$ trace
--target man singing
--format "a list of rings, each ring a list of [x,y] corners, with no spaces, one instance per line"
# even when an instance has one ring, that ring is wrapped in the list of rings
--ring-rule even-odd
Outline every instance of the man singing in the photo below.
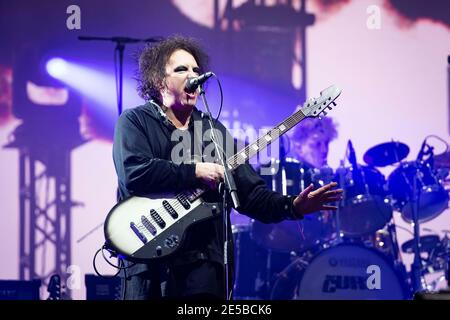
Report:
[[[144,49],[139,59],[139,93],[146,100],[146,104],[125,111],[120,117],[115,128],[113,155],[119,186],[119,201],[131,196],[165,192],[177,192],[198,187],[205,187],[209,190],[202,199],[208,202],[221,202],[222,198],[217,189],[224,176],[224,169],[208,157],[203,156],[205,150],[211,150],[211,141],[201,139],[209,128],[208,121],[196,107],[198,92],[190,93],[185,90],[187,80],[207,71],[208,56],[194,39],[180,37],[172,37]],[[192,226],[182,247],[175,255],[161,261],[133,264],[122,273],[124,299],[197,298],[225,299],[223,253],[223,232],[221,219],[213,219]],[[322,210],[333,210],[337,208],[329,203],[340,200],[342,189],[334,189],[337,183],[330,183],[316,190],[311,184],[297,196],[285,196],[269,190],[262,179],[249,164],[242,164],[233,173],[241,206],[239,212],[262,222],[275,223],[287,219],[301,219],[304,215]],[[233,140],[226,128],[217,120],[216,127],[224,139],[221,143],[227,157],[235,152],[234,146],[228,142]],[[174,151],[181,144],[187,155]],[[173,137],[185,137],[190,135],[190,139],[179,139]]]

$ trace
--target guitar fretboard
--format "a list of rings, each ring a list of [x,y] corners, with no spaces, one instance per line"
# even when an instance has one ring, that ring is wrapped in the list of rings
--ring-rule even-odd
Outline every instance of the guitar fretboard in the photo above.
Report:
[[[282,135],[293,127],[305,118],[305,116],[302,111],[302,109],[300,109],[282,122],[269,131],[264,135],[259,138],[254,142],[250,144],[234,155],[227,159],[227,163],[232,170],[236,169],[239,165],[244,163],[255,155],[262,150],[263,150]]]
[[[340,94],[341,90],[335,86],[332,86],[321,92],[321,97],[315,99],[311,99],[303,104],[300,109],[259,138],[254,142],[250,144],[226,160],[228,167],[232,170],[236,169],[239,165],[243,164],[259,152],[263,150],[275,140],[295,126],[301,121],[306,118],[305,113],[310,117],[318,117],[322,113],[326,116],[325,108],[329,107],[330,104],[336,105],[334,101]],[[184,192],[185,197],[192,201],[202,195],[206,191],[200,188],[189,192]]]

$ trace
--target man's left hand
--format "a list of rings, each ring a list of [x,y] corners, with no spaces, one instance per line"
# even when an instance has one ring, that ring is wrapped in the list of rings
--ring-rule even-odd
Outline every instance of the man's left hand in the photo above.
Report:
[[[323,210],[337,210],[337,206],[326,204],[332,202],[340,201],[342,198],[343,189],[332,189],[337,186],[337,182],[332,182],[319,188],[315,190],[313,184],[310,185],[305,189],[294,199],[293,206],[294,215],[297,217],[308,214]]]

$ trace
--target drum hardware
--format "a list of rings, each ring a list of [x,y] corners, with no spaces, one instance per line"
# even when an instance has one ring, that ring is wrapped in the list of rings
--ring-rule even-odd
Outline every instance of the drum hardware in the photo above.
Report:
[[[413,192],[412,188],[414,179],[416,184],[418,201],[418,217],[421,222],[426,222],[438,216],[448,207],[449,195],[444,185],[445,179],[448,175],[450,167],[445,167],[449,161],[448,151],[439,156],[434,156],[434,147],[428,144],[428,138],[435,138],[441,141],[445,145],[446,151],[448,150],[448,145],[446,141],[439,137],[434,135],[430,135],[425,138],[422,144],[415,161],[401,163],[398,168],[391,173],[388,179],[389,190],[392,195],[396,209],[400,211],[404,220],[408,222],[412,222],[412,198]]]
[[[399,245],[397,239],[397,233],[396,226],[394,222],[390,222],[387,227],[389,236],[389,240],[391,241],[392,255],[393,255],[394,263],[399,264],[403,264],[399,248]]]
[[[406,144],[398,142],[391,142],[378,145],[368,150],[364,155],[364,159],[367,164],[378,166],[385,166],[399,163],[398,168],[393,171],[388,179],[388,187],[394,207],[401,212],[402,218],[413,225],[413,238],[409,244],[409,248],[414,254],[414,260],[411,267],[412,286],[415,293],[425,289],[423,273],[424,262],[420,254],[422,252],[420,239],[420,223],[434,218],[447,208],[449,198],[433,168],[433,147],[427,144],[427,137],[423,142],[420,150],[415,161],[412,162],[400,163],[401,160],[405,159],[409,152],[409,148]],[[428,155],[428,159],[424,158]]]
[[[445,146],[445,150],[441,153],[437,155],[431,154],[430,157],[432,156],[433,163],[431,164],[436,168],[445,168],[450,169],[450,147],[447,141],[444,139],[436,135],[428,135],[424,140],[423,146],[427,145],[430,149],[430,147],[427,143],[428,138],[433,138],[438,140],[439,141]],[[431,146],[431,150],[433,150],[432,148]]]
[[[344,190],[345,197],[339,204],[337,212],[329,216],[323,213],[308,215],[301,221],[286,221],[276,224],[264,224],[253,220],[247,232],[251,241],[264,252],[264,257],[259,259],[258,266],[249,272],[253,275],[251,286],[257,289],[256,293],[251,292],[250,297],[278,299],[337,299],[348,298],[362,299],[366,298],[403,299],[411,296],[406,283],[406,271],[402,262],[396,235],[396,225],[391,221],[393,209],[391,204],[398,199],[390,199],[391,193],[384,176],[373,166],[357,165],[353,146],[348,146],[351,167],[345,167],[343,160],[335,174],[328,168],[317,169],[295,160],[286,158],[270,165],[278,170],[269,170],[272,174],[263,178],[272,190],[288,194],[296,194],[313,181],[318,187],[336,178],[340,185]],[[328,284],[328,290],[333,286],[344,292],[335,293],[319,291],[302,294],[305,288],[310,285],[306,279],[317,271],[331,267],[321,260],[320,255],[331,257],[336,255],[343,260],[353,264],[355,256],[361,258],[376,256],[375,260],[386,261],[382,268],[387,274],[390,284],[378,293],[364,292],[362,271],[347,271],[338,268],[335,274],[330,278],[325,277],[321,278],[322,284]],[[398,163],[406,157],[409,148],[400,143],[388,143],[391,147],[388,151],[384,163]],[[418,269],[413,267],[410,275],[414,281],[414,287],[419,281],[424,289],[422,274],[426,271],[419,268],[421,275],[418,280],[414,273]],[[276,256],[282,254],[291,258],[285,259],[281,269],[276,270],[273,263],[277,261]],[[248,277],[247,273],[243,272],[235,278]],[[372,224],[364,226],[364,220],[369,220]],[[359,215],[365,216],[359,220],[354,218]],[[335,248],[345,248],[348,252],[339,250]],[[409,194],[408,199],[413,200],[413,196]],[[379,165],[384,162],[372,162]],[[325,225],[327,231],[322,233]],[[239,259],[248,255],[244,253]],[[409,182],[408,186],[415,185]]]
[[[251,236],[252,230],[251,224],[244,226],[232,226],[235,247],[234,253],[235,259],[233,297],[236,299],[267,299],[270,293],[270,289],[277,273],[281,271],[284,267],[290,263],[293,257],[291,254],[269,250],[257,244]]]
[[[349,169],[343,166],[344,161],[341,161],[341,166],[337,171],[337,175],[336,179],[340,182],[340,186],[344,189],[344,194],[343,199],[340,204],[337,216],[340,233],[347,237],[358,237],[371,234],[385,226],[392,219],[392,209],[385,186],[386,185],[384,176],[374,167],[357,165],[354,147],[349,139],[347,150],[348,158],[350,165]]]
[[[341,238],[345,235],[340,231],[342,230],[340,220],[340,208],[344,206],[345,193],[345,189],[344,188],[344,193],[342,198],[337,204],[337,209],[335,213],[335,217],[337,234],[337,242],[340,243],[344,240]],[[337,170],[337,177],[340,178],[336,181],[339,181],[339,185],[342,189],[345,185],[345,173],[344,160],[340,160],[340,166]]]
[[[308,261],[304,259],[299,257],[291,263],[278,274],[271,290],[270,297],[271,300],[282,300],[291,299],[296,300],[296,287],[299,280],[299,275],[308,267],[309,263]]]
[[[442,181],[443,187],[445,191],[445,192],[450,193],[450,151],[448,151],[441,154],[437,155],[434,156],[434,167],[436,170],[436,176],[438,177],[439,181]]]
[[[444,275],[436,279],[425,287],[431,291],[435,290],[438,283],[445,280],[448,286],[448,269],[450,253],[450,242],[448,236],[449,230],[443,230],[444,236],[441,240],[437,234],[422,236],[421,235],[420,240],[421,248],[420,246],[421,253],[426,253],[425,257],[422,256],[423,270],[423,274],[433,274],[437,272],[443,271]],[[403,252],[410,254],[414,253],[414,239],[410,239],[401,246]],[[424,230],[430,230],[425,228],[424,228]]]
[[[422,259],[420,253],[420,235],[418,209],[419,201],[419,193],[417,189],[417,174],[414,174],[413,177],[411,197],[412,217],[414,234],[413,243],[414,260],[411,266],[411,273],[412,287],[415,294],[426,290],[425,281],[423,277],[423,265]]]
[[[296,221],[288,220],[272,224],[267,224],[256,220],[252,221],[252,237],[254,241],[262,247],[275,252],[281,252],[285,253],[296,252],[302,252],[313,249],[330,240],[336,236],[334,222],[333,213],[325,211],[315,213],[306,215],[304,219]],[[330,173],[330,168],[327,167],[322,170],[317,169],[309,165],[290,158],[287,158],[282,161],[278,160],[274,160],[270,163],[271,168],[264,168],[265,172],[272,172],[272,174],[262,176],[269,188],[280,193],[287,194],[296,195],[311,183],[318,187],[331,181],[334,175]]]
[[[450,288],[450,238],[448,237],[448,233],[450,233],[450,230],[444,230],[445,233],[443,241],[443,247],[445,248],[444,253],[444,258],[446,262],[445,265],[445,275],[447,282],[447,287]]]
[[[414,260],[411,269],[411,277],[413,288],[416,293],[418,292],[430,290],[431,287],[427,283],[424,276],[438,271],[436,262],[437,262],[435,254],[440,241],[438,236],[434,235],[428,235],[426,236],[421,236],[419,241],[420,245],[419,250],[419,257],[417,258],[415,238],[407,241],[401,247],[403,252],[410,254],[414,254]],[[423,255],[425,253],[425,258]]]
[[[420,254],[421,246],[420,240],[420,236],[419,203],[419,198],[420,192],[417,187],[417,182],[420,178],[418,174],[417,165],[416,167],[416,171],[413,175],[412,184],[409,185],[412,213],[413,231],[414,229],[413,246],[414,258],[413,262],[411,266],[412,283],[412,287],[415,295],[420,292],[425,291],[426,287],[425,281],[423,275],[423,263],[422,258]],[[426,144],[426,138],[423,143],[416,162],[423,158],[424,148]],[[411,182],[408,179],[405,180],[409,183]],[[430,151],[432,156],[432,148]]]
[[[436,167],[445,168],[450,168],[450,151],[448,151],[441,154],[437,155],[434,156],[434,164]]]
[[[440,269],[444,271],[445,280],[447,281],[447,287],[450,288],[450,237],[449,239],[448,235],[450,232],[450,230],[442,230],[443,233],[444,231],[444,236],[441,242],[440,250],[435,251],[433,256],[431,257],[432,261],[436,261],[436,263],[435,263]]]
[[[390,221],[384,228],[377,231],[375,233],[373,236],[372,244],[374,248],[378,251],[382,253],[391,260],[393,261],[394,265],[399,265],[403,264],[397,240],[397,235],[395,222]]]
[[[429,257],[430,256],[432,251],[437,249],[438,245],[440,244],[440,240],[438,235],[427,235],[425,236],[421,236],[420,239],[420,251],[427,253]],[[414,253],[414,239],[411,239],[402,244],[401,248],[404,253],[408,253],[409,254]]]
[[[430,156],[426,161],[419,157],[416,161],[403,163],[391,173],[388,179],[388,186],[393,199],[393,204],[396,209],[400,211],[404,220],[411,223],[412,222],[413,196],[417,197],[418,215],[420,222],[425,222],[433,219],[442,213],[448,207],[449,195],[445,189],[442,182],[445,177],[443,172],[436,171],[433,166],[433,152],[430,148]],[[413,187],[415,187],[418,194],[414,195]]]

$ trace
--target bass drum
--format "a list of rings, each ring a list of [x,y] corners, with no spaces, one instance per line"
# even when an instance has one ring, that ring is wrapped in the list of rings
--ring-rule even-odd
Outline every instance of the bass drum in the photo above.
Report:
[[[308,263],[300,259],[293,262],[282,272],[272,288],[271,299],[328,300],[400,300],[411,298],[406,283],[406,273],[403,268],[393,266],[385,256],[373,249],[369,249],[363,246],[351,244],[340,244],[324,250],[317,255]]]

